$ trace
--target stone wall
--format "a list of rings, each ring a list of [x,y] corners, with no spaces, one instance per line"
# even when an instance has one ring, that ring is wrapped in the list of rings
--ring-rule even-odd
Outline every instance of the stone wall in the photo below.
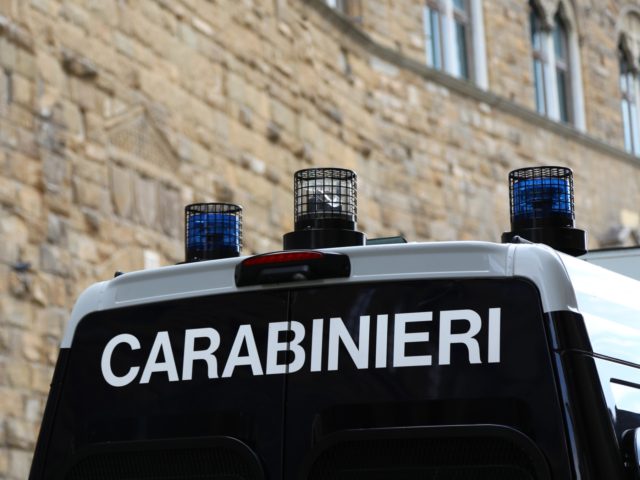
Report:
[[[528,2],[515,2],[508,0],[494,0],[484,3],[487,56],[490,89],[499,95],[530,109],[535,109],[534,92],[531,63],[531,54],[529,24],[529,11]]]
[[[506,173],[515,167],[550,163],[567,165],[575,169],[578,224],[591,232],[591,246],[598,246],[611,227],[636,216],[640,202],[639,163],[622,151],[614,43],[606,43],[619,2],[601,8],[580,4],[588,135],[549,121],[530,111],[533,104],[526,31],[526,9],[516,0],[484,1],[490,73],[489,93],[423,67],[419,1],[364,1],[361,24],[354,25],[315,0],[138,0],[0,0],[0,478],[26,479],[62,331],[75,298],[88,284],[111,277],[115,270],[127,271],[175,263],[183,259],[182,206],[195,201],[232,201],[244,205],[245,254],[279,249],[282,234],[292,229],[292,175],[295,170],[311,166],[342,166],[359,173],[359,228],[372,237],[404,233],[410,240],[497,239],[508,226]]]

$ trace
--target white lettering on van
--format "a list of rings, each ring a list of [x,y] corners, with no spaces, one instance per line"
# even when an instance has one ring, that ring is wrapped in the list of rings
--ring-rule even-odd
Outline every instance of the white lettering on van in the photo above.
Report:
[[[196,329],[189,329],[185,331],[184,352],[182,374],[182,380],[192,380],[193,362],[199,360],[206,362],[209,379],[214,378],[218,378],[218,373],[217,360],[214,354],[220,344],[220,335],[214,328],[200,328]],[[209,343],[207,348],[203,350],[195,350],[195,343],[196,339],[204,339],[208,339]]]
[[[428,366],[432,364],[432,359],[431,355],[421,355],[407,356],[405,349],[407,343],[429,342],[430,334],[426,331],[407,333],[406,328],[407,324],[417,322],[428,322],[432,321],[432,312],[415,312],[413,313],[404,313],[395,315],[394,336],[394,346],[393,367]]]
[[[252,329],[250,325],[241,325],[234,341],[230,354],[223,372],[222,377],[226,378],[232,376],[233,372],[236,367],[246,365],[251,367],[254,376],[263,374],[259,356]],[[244,344],[247,350],[247,355],[239,355]]]
[[[300,321],[272,322],[259,328],[258,343],[251,324],[238,325],[234,338],[226,341],[214,327],[185,329],[181,336],[180,332],[161,331],[156,333],[153,342],[145,347],[141,339],[130,333],[119,334],[110,339],[104,347],[100,362],[102,374],[106,383],[114,387],[126,387],[137,379],[140,384],[166,379],[170,382],[188,381],[204,377],[206,365],[206,379],[219,379],[219,369],[224,365],[220,378],[231,378],[238,369],[251,372],[252,376],[296,373],[305,369],[309,372],[335,371],[346,369],[429,367],[433,365],[475,365],[501,363],[501,308],[488,308],[486,318],[473,309],[443,310],[438,312],[426,311],[376,315],[373,323],[371,315],[362,315],[356,319],[331,316],[311,320],[306,324]],[[144,368],[129,359],[137,356],[125,355],[127,345],[130,350],[144,350],[136,355],[146,358]],[[172,344],[179,348],[177,342],[182,342],[182,364],[178,365],[174,356]],[[114,357],[119,356],[120,362],[114,362]],[[124,368],[128,369],[121,374],[117,371]],[[199,370],[194,371],[194,365],[199,365]],[[371,333],[372,322],[375,334]]]
[[[111,365],[111,358],[117,346],[121,344],[127,344],[133,350],[137,350],[141,348],[139,340],[134,336],[130,334],[119,334],[110,340],[105,347],[101,359],[101,368],[104,379],[109,384],[115,387],[122,387],[131,383],[137,377],[140,368],[136,366],[130,367],[126,374],[122,376],[117,376],[113,373]]]
[[[292,373],[299,370],[303,367],[305,359],[305,351],[299,344],[303,340],[305,333],[304,326],[299,322],[294,321],[289,324],[289,322],[276,322],[269,324],[268,336],[267,359],[267,363],[266,374],[277,374]],[[278,364],[278,353],[289,351],[293,354],[293,361],[289,364]],[[281,342],[279,339],[280,332],[292,331],[294,335],[293,339],[287,342]]]
[[[144,384],[149,382],[152,374],[165,372],[170,382],[178,381],[179,379],[175,362],[168,332],[162,331],[157,334],[143,372],[140,383]],[[165,361],[157,360],[162,352]]]
[[[329,332],[328,371],[338,370],[339,358],[339,344],[341,343],[345,348],[358,369],[364,369],[368,368],[369,345],[369,332],[370,316],[361,316],[359,326],[359,336],[358,347],[355,343],[341,317],[333,317],[330,319]]]
[[[466,346],[468,354],[469,363],[474,364],[481,363],[480,358],[480,346],[478,341],[475,337],[480,331],[482,323],[479,314],[472,310],[459,310],[441,311],[440,316],[439,357],[439,365],[449,365],[451,362],[451,346],[454,344],[461,344]],[[452,333],[452,325],[454,321],[464,321],[468,323],[469,327],[467,331],[462,333]]]

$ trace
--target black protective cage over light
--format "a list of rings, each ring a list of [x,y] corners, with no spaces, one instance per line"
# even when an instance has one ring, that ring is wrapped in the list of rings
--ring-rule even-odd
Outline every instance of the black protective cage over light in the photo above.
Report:
[[[518,169],[509,172],[509,190],[511,231],[502,234],[502,242],[514,242],[518,237],[533,242],[546,244],[562,252],[577,256],[586,253],[586,232],[575,227],[575,218],[573,174],[570,168],[555,166],[545,166]]]
[[[242,206],[226,203],[197,203],[185,206],[185,256],[186,262],[234,257],[239,256],[242,248]]]
[[[312,168],[298,171],[294,174],[294,232],[286,233],[283,240],[285,249],[313,248],[320,248],[359,245],[363,245],[365,241],[364,234],[355,230],[357,222],[357,175],[352,170],[337,168]]]

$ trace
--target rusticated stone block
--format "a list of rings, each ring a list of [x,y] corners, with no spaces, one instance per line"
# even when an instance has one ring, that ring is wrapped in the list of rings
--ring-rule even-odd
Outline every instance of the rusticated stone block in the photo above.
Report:
[[[6,442],[9,447],[17,448],[25,450],[33,448],[35,441],[31,424],[25,421],[14,417],[10,417],[5,420],[6,430]]]

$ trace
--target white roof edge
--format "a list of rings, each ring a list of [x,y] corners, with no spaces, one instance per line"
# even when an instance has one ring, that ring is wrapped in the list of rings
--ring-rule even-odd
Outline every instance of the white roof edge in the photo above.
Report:
[[[169,266],[127,273],[113,279],[92,285],[81,294],[74,307],[61,344],[62,349],[71,347],[76,328],[82,318],[91,312],[128,306],[207,295],[288,287],[300,287],[331,284],[438,278],[489,278],[518,276],[530,279],[540,291],[544,312],[578,308],[574,293],[560,254],[551,248],[542,245],[504,244],[470,241],[396,244],[340,248],[326,250],[348,254],[351,261],[352,272],[349,278],[332,279],[237,288],[234,279],[235,266],[246,257],[242,257]]]
[[[589,261],[589,260],[594,258],[621,257],[630,257],[637,258],[640,254],[640,246],[632,246],[628,247],[615,247],[591,250],[578,258]]]
[[[95,311],[102,310],[102,296],[104,291],[107,287],[109,282],[104,281],[92,285],[85,289],[78,298],[72,310],[70,319],[66,326],[64,334],[61,343],[61,348],[70,348],[76,328],[79,323],[86,315]]]
[[[563,260],[566,255],[562,254],[548,246],[540,244],[525,244],[519,246],[514,250],[515,254],[513,275],[530,279],[537,287],[540,292],[544,312],[561,311],[565,310],[578,311],[576,295]]]

